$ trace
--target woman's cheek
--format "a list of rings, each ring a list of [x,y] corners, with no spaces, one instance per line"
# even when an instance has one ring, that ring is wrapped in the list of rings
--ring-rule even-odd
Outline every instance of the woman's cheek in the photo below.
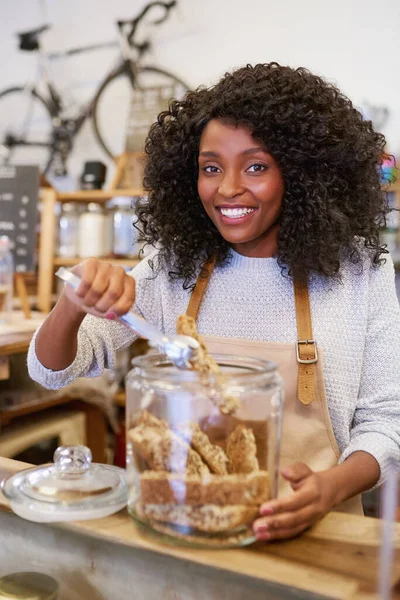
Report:
[[[208,208],[212,202],[212,196],[213,198],[212,191],[206,181],[200,179],[198,183],[198,193],[201,201],[206,211],[209,213]]]

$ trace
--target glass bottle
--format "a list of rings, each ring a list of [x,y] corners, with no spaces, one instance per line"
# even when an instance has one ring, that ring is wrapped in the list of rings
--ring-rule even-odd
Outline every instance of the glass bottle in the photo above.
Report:
[[[133,518],[158,533],[185,544],[218,547],[231,547],[250,544],[255,541],[251,525],[259,513],[260,504],[277,495],[278,466],[281,432],[283,385],[274,362],[251,358],[222,355],[214,355],[223,375],[176,369],[163,355],[149,354],[134,359],[132,369],[126,379],[127,474],[129,487],[128,510]]]
[[[10,239],[6,236],[0,236],[0,324],[9,324],[11,321],[12,308],[13,290],[14,264],[13,255],[12,257]]]

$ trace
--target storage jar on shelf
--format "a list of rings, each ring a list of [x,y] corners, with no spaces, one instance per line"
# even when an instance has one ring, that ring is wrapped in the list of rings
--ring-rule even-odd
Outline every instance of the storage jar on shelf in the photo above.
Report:
[[[80,258],[92,257],[106,257],[110,255],[112,251],[112,223],[109,211],[105,210],[102,205],[95,203],[88,203],[85,211],[80,215],[79,220],[78,250],[78,254]]]
[[[72,258],[78,256],[78,245],[79,223],[79,206],[75,203],[64,203],[62,206],[59,224],[58,247],[58,256],[65,258]]]
[[[131,257],[136,257],[139,251],[138,242],[138,230],[133,226],[137,219],[134,210],[135,199],[127,197],[116,197],[108,204],[112,211],[113,229],[113,254],[118,257],[128,256]]]
[[[14,263],[13,256],[11,250],[11,241],[8,236],[0,236],[0,324],[4,325],[12,323],[11,322],[13,295]]]

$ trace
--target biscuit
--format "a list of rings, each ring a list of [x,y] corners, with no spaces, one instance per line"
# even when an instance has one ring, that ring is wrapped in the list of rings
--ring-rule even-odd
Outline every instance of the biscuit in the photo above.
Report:
[[[255,438],[253,431],[243,425],[238,425],[232,433],[228,437],[226,445],[226,454],[228,458],[228,469],[229,473],[250,473],[259,470],[259,464],[257,458],[257,450]]]
[[[177,425],[174,429],[174,432],[185,441],[190,444],[193,449],[197,451],[212,473],[221,474],[227,474],[227,469],[228,459],[223,449],[219,446],[212,444],[207,436],[200,428],[198,424],[192,422],[188,422]]]
[[[193,369],[203,374],[214,373],[219,373],[220,371],[219,366],[207,350],[203,338],[198,334],[195,320],[187,314],[178,316],[176,328],[178,334],[189,336],[193,338],[198,342],[200,346],[195,359],[192,363]]]
[[[204,340],[198,333],[195,320],[191,317],[187,315],[180,315],[177,320],[177,333],[189,336],[195,339],[201,345],[195,357],[191,362],[192,368],[201,375],[205,376],[211,373],[217,376],[216,381],[220,386],[224,386],[224,378],[219,366],[215,360],[208,352]],[[226,415],[233,414],[239,407],[239,400],[233,396],[223,393],[217,402],[214,396],[210,398],[218,408],[221,413]]]
[[[159,471],[145,471],[140,476],[140,495],[142,504],[185,504],[190,505],[213,504],[223,506],[228,504],[241,505],[259,505],[268,500],[270,496],[268,471],[259,471],[245,475],[217,475],[209,474],[202,477],[191,476]]]
[[[144,411],[136,426],[128,431],[128,439],[132,442],[134,451],[148,464],[150,468],[159,471],[185,472],[189,475],[203,475],[209,473],[208,467],[202,460],[199,454],[194,450],[183,440],[169,429],[166,423]]]
[[[200,531],[211,533],[225,532],[236,528],[250,524],[258,515],[258,506],[236,505],[221,506],[213,504],[205,504],[201,506],[193,506],[169,504],[145,504],[139,503],[135,506],[139,516],[144,516],[145,518],[182,527],[190,527]]]

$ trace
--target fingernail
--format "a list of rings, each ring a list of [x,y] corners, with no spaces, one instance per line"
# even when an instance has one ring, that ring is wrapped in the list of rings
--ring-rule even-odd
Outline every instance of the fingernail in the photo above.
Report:
[[[265,541],[270,539],[271,537],[271,535],[267,532],[256,532],[256,539],[259,541]]]
[[[272,506],[261,506],[260,510],[260,514],[264,516],[273,514],[274,512],[274,510]]]
[[[262,534],[267,532],[268,530],[268,524],[259,524],[254,527],[254,530],[256,534]]]
[[[108,320],[113,320],[117,318],[117,314],[115,312],[111,311],[107,313],[106,312],[105,318],[110,319]]]
[[[290,469],[289,468],[285,468],[281,470],[281,473],[283,476],[290,477],[291,475],[292,474]]]

